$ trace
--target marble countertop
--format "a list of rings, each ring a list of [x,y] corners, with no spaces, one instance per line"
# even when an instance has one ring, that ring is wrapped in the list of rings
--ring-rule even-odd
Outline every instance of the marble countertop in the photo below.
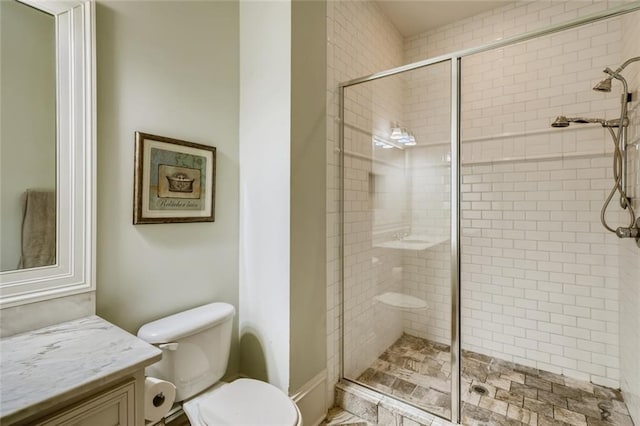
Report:
[[[161,359],[160,350],[97,316],[91,316],[0,339],[0,421],[3,425],[19,421],[59,404],[73,397],[114,380],[127,376]]]

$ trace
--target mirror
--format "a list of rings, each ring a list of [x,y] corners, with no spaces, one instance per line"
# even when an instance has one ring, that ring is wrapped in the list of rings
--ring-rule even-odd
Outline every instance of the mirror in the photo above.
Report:
[[[0,272],[55,264],[55,219],[56,205],[55,188],[56,116],[55,19],[53,15],[14,0],[0,2],[0,58],[1,70],[0,145],[1,149],[0,180]]]
[[[11,0],[0,2],[1,38],[1,101],[0,236],[0,308],[94,290],[94,206],[93,191],[95,183],[95,77],[94,5],[92,0],[57,1],[53,0]]]

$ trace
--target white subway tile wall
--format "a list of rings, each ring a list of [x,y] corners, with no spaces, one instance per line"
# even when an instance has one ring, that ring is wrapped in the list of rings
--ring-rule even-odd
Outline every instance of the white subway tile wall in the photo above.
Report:
[[[599,212],[606,190],[600,189],[613,181],[606,176],[610,162],[606,157],[596,157],[564,160],[508,162],[463,167],[462,222],[463,231],[462,264],[462,346],[467,349],[564,375],[616,387],[618,378],[618,343],[617,339],[618,279],[616,237],[603,230],[599,222]],[[580,181],[586,190],[565,190],[581,171],[584,176]],[[562,180],[557,176],[568,172],[574,179]],[[468,183],[469,178],[483,183]]]
[[[407,172],[410,177],[410,185],[406,190],[410,192],[410,206],[411,220],[409,224],[410,234],[429,240],[442,242],[424,251],[404,251],[404,292],[427,302],[428,310],[406,312],[404,318],[404,332],[444,344],[451,344],[451,288],[450,275],[451,265],[450,242],[450,166],[446,159],[449,155],[451,96],[451,62],[447,61],[407,73],[407,83],[405,87],[405,115],[407,127],[414,131],[418,145],[406,150]],[[425,148],[428,143],[436,144]]]

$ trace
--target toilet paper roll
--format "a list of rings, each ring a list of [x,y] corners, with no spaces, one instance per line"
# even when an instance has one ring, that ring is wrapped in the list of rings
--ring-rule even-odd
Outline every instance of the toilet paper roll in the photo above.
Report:
[[[148,376],[145,380],[145,392],[144,396],[145,402],[145,419],[153,421],[157,421],[163,418],[168,413],[172,406],[175,399],[176,387],[170,382]]]

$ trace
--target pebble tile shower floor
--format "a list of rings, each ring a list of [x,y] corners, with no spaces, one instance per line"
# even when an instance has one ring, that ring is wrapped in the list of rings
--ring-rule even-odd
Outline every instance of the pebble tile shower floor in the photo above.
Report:
[[[619,390],[600,386],[468,351],[462,351],[462,424],[472,426],[514,425],[565,426],[634,426]],[[375,361],[357,380],[362,383],[385,393],[395,396],[433,413],[445,417],[450,417],[450,381],[451,371],[449,347],[405,334]]]

